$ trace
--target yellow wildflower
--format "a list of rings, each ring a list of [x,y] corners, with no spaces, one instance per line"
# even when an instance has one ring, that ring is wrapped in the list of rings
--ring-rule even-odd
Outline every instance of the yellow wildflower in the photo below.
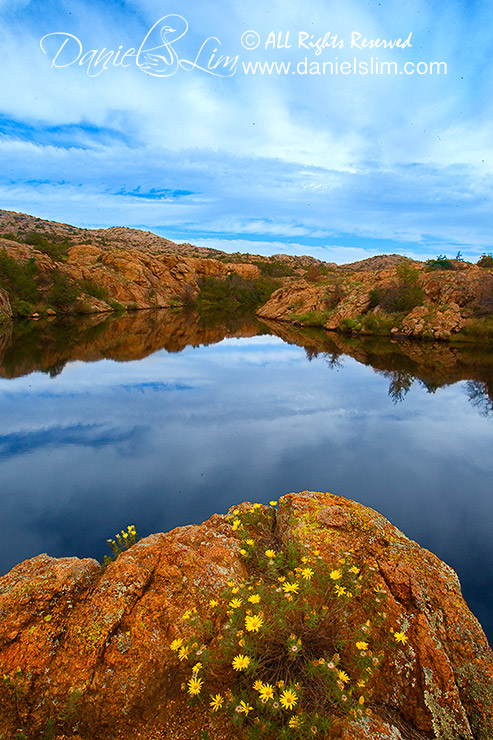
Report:
[[[297,703],[298,699],[296,692],[290,689],[285,689],[280,696],[279,700],[281,704],[284,709],[289,710],[293,709]]]
[[[368,650],[368,643],[364,641],[359,641],[357,642],[356,643],[356,647],[358,650],[362,650],[364,651]]]
[[[239,527],[241,525],[241,521],[239,519],[235,519],[234,521],[233,519],[232,527],[233,531],[236,531]]]
[[[259,696],[260,700],[264,703],[269,700],[274,698],[274,687],[266,682],[259,691]]]
[[[239,671],[245,670],[249,666],[250,662],[250,658],[247,656],[242,654],[238,654],[232,661],[232,666],[234,670]]]
[[[188,659],[188,657],[192,649],[188,646],[183,646],[179,648],[178,655],[179,660],[182,661]]]
[[[339,580],[342,576],[342,574],[340,570],[332,570],[329,575],[329,577],[333,580]]]
[[[229,602],[228,606],[232,609],[235,609],[240,607],[242,603],[242,600],[238,598],[234,598]]]
[[[265,552],[266,557],[271,558],[275,558],[276,554],[274,550],[270,549],[267,549]]]
[[[217,694],[213,697],[211,694],[211,698],[210,705],[213,711],[216,712],[220,709],[221,709],[224,702],[224,699],[221,694]]]
[[[301,721],[301,717],[297,715],[293,716],[289,719],[288,726],[291,728],[296,728],[300,727]]]
[[[257,679],[254,683],[252,688],[256,691],[260,691],[261,690],[263,686],[263,682],[261,680]]]
[[[244,701],[242,699],[240,702],[240,712],[245,713],[243,714],[248,715],[250,711],[253,711],[253,707]]]
[[[346,593],[346,588],[337,584],[336,584],[334,588],[338,598]]]
[[[201,669],[202,668],[202,664],[201,662],[197,662],[192,668],[192,672],[193,674],[197,674]]]
[[[203,679],[198,677],[195,674],[188,682],[188,687],[187,692],[191,695],[197,695],[200,693],[203,682]]]
[[[254,503],[252,508],[255,510],[259,509],[261,508],[261,504],[259,503]]]
[[[365,701],[364,696],[360,696],[358,700],[358,703],[361,705],[363,705]]]
[[[407,643],[408,639],[407,635],[404,634],[406,633],[400,632],[395,632],[394,635],[394,640],[399,643],[401,643],[405,645]]]
[[[231,591],[233,594],[237,594],[239,591],[240,590],[239,587],[233,587],[231,590]]]
[[[181,646],[183,645],[184,641],[182,638],[175,638],[170,644],[170,649],[173,651],[178,651]]]
[[[244,556],[245,554],[246,556],[247,552],[245,549],[241,549],[240,551],[240,555]]]
[[[283,582],[287,579],[286,578],[285,576],[279,576],[277,580],[282,583]]]
[[[282,587],[283,591],[287,594],[292,593],[298,593],[299,589],[299,585],[297,582],[291,583],[293,582],[285,582]]]
[[[248,546],[253,546],[254,544],[254,540],[250,538],[248,539],[246,539],[245,542]]]
[[[304,579],[309,580],[313,577],[314,573],[312,569],[307,567],[301,570],[301,574]]]
[[[269,502],[271,506],[276,506],[278,502],[276,501],[278,500],[272,500]]]
[[[255,604],[260,602],[260,595],[258,594],[253,594],[248,597],[248,601],[251,603]]]
[[[357,574],[361,571],[360,570],[358,567],[354,566],[350,569],[353,573]]]
[[[219,605],[219,602],[217,600],[213,599],[212,598],[209,602],[209,606],[213,607],[213,608]]]
[[[260,628],[263,624],[263,620],[262,616],[258,615],[254,615],[250,616],[245,616],[245,627],[247,631],[252,632],[258,632]]]
[[[341,671],[338,671],[338,679],[344,683],[348,683],[350,680],[349,676],[348,675],[345,671],[339,670]]]

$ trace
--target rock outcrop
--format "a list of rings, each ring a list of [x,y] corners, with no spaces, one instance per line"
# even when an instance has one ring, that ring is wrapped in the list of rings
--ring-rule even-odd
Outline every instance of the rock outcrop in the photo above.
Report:
[[[130,248],[102,248],[90,245],[82,245],[69,248],[66,260],[58,261],[34,247],[0,239],[0,248],[22,265],[33,258],[41,274],[49,275],[55,270],[78,284],[96,286],[96,298],[88,287],[78,298],[76,308],[78,312],[87,314],[113,310],[115,305],[131,309],[160,308],[181,304],[198,295],[199,289],[198,282],[201,277],[217,277],[223,279],[234,273],[248,279],[254,279],[260,275],[259,267],[251,264],[230,263],[212,259],[185,257],[174,254],[153,254]],[[2,293],[0,293],[0,312],[2,303]]]
[[[457,333],[472,319],[493,314],[493,271],[465,263],[455,261],[453,270],[427,272],[423,263],[404,261],[415,269],[422,295],[421,304],[404,310],[394,308],[395,313],[384,311],[376,302],[379,294],[397,293],[399,286],[397,267],[403,260],[391,255],[371,259],[338,268],[332,275],[314,284],[303,281],[297,281],[279,288],[257,312],[262,319],[322,326],[328,330],[349,329],[360,332],[445,340]]]
[[[21,730],[28,739],[42,737],[47,727],[73,737],[102,740],[122,737],[229,740],[239,738],[239,733],[207,710],[207,703],[188,709],[180,688],[181,672],[169,643],[178,636],[181,614],[195,604],[204,619],[210,611],[209,600],[229,581],[247,577],[245,561],[240,556],[240,544],[225,516],[215,515],[204,524],[179,528],[169,533],[151,535],[124,552],[104,570],[96,561],[40,556],[21,563],[0,580],[0,703],[0,736],[12,737]],[[408,740],[419,737],[440,740],[490,740],[493,736],[493,655],[479,624],[463,601],[457,576],[447,565],[406,537],[375,511],[335,495],[308,492],[286,495],[279,503],[275,533],[281,548],[292,542],[316,546],[329,565],[337,563],[342,554],[351,550],[353,559],[372,566],[375,585],[388,593],[385,605],[388,623],[410,640],[395,658],[374,673],[371,714],[358,720],[341,719],[331,728],[331,740]]]

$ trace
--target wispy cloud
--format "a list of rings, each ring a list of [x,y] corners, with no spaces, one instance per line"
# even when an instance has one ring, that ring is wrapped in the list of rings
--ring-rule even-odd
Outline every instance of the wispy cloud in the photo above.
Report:
[[[378,6],[355,0],[336,8],[311,0],[304,4],[275,2],[267,9],[257,1],[237,9],[220,2],[213,11],[188,0],[170,9],[153,0],[100,3],[83,0],[75,7],[61,0],[47,6],[36,0],[11,6],[0,2],[3,76],[0,94],[0,191],[2,207],[84,225],[139,225],[182,240],[233,238],[305,243],[314,250],[326,247],[410,252],[430,256],[439,251],[460,249],[472,258],[489,246],[493,137],[491,131],[491,72],[488,57],[493,6],[488,2],[440,4],[420,1],[409,4],[391,0]],[[137,48],[153,24],[169,12],[178,30],[177,13],[189,26],[175,52],[190,60],[207,37],[215,37],[221,49],[243,61],[296,61],[309,54],[310,61],[377,57],[388,61],[446,61],[448,75],[326,75],[244,75],[239,66],[237,75],[223,79],[195,70],[161,78],[145,75],[130,55],[128,68],[111,66],[97,77],[87,76],[88,62],[56,68],[51,65],[60,38],[44,41],[45,55],[38,46],[42,36],[56,31],[70,33],[80,41],[82,52]],[[373,40],[412,36],[411,49],[354,51],[347,47],[354,30]],[[296,46],[299,31],[322,37],[328,33],[346,41],[346,49],[326,50],[318,56]],[[292,49],[264,47],[271,31],[291,34]],[[246,30],[256,30],[262,43],[255,52],[244,49],[239,41]]]

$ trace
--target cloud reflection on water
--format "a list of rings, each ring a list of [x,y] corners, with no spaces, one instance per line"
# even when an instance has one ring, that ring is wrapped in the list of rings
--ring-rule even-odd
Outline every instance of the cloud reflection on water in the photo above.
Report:
[[[388,378],[346,356],[343,366],[330,370],[323,354],[308,361],[304,350],[271,337],[228,339],[207,347],[190,347],[174,355],[162,350],[143,360],[126,362],[69,363],[55,379],[39,373],[0,383],[0,403],[3,425],[0,440],[0,488],[5,533],[1,563],[2,570],[38,553],[103,557],[106,539],[131,522],[141,535],[199,521],[244,499],[264,501],[298,489],[329,490],[376,508],[409,536],[458,569],[468,601],[492,637],[493,605],[484,573],[493,560],[491,537],[493,503],[491,496],[493,425],[469,403],[462,382],[430,392],[420,384],[411,385],[403,403],[394,404],[388,394]]]

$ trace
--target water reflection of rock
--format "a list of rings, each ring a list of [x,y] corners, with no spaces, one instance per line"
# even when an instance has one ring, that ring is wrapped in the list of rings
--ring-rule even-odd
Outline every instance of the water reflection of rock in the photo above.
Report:
[[[298,328],[290,324],[264,320],[270,331],[289,343],[304,347],[309,359],[324,353],[330,366],[340,365],[344,354],[363,364],[372,367],[374,371],[389,379],[389,394],[395,402],[402,401],[416,379],[432,394],[437,388],[467,380],[467,395],[484,416],[493,413],[493,353],[480,345],[455,345],[438,342],[429,342],[370,336],[349,336],[317,330],[309,330]]]
[[[256,318],[211,326],[202,326],[197,313],[179,314],[162,311],[140,311],[122,316],[95,314],[90,317],[54,322],[40,321],[14,324],[10,334],[0,335],[0,377],[13,378],[39,371],[57,375],[69,361],[93,362],[103,359],[122,361],[139,360],[163,348],[170,352],[180,352],[188,346],[210,345],[221,341],[227,337],[251,337],[267,330]]]
[[[458,345],[383,337],[347,336],[315,329],[300,328],[291,324],[248,318],[241,318],[204,324],[196,313],[175,313],[162,311],[140,311],[122,316],[96,314],[90,317],[62,321],[14,323],[0,330],[0,376],[11,378],[39,371],[57,375],[69,361],[94,362],[105,358],[120,361],[139,360],[161,349],[178,353],[187,347],[214,344],[228,337],[250,337],[265,333],[276,335],[288,343],[303,347],[309,360],[322,354],[330,366],[340,366],[344,356],[350,356],[358,362],[371,367],[389,380],[389,394],[395,402],[401,401],[416,380],[429,391],[460,381],[467,381],[467,396],[483,415],[493,414],[493,353],[480,345]]]

